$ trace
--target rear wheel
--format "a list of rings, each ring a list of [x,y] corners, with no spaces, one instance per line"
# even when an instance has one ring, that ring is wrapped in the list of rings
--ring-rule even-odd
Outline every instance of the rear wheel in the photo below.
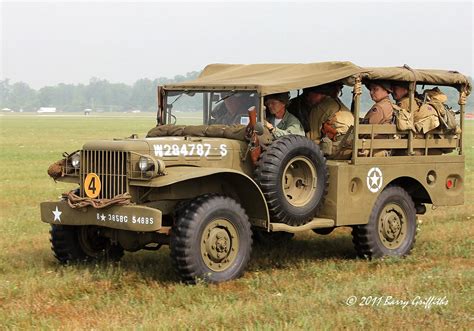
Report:
[[[354,226],[352,232],[354,245],[359,256],[365,258],[378,258],[384,256],[404,256],[409,254],[415,243],[416,225],[416,211],[414,203],[410,196],[403,188],[396,186],[390,186],[383,190],[377,199],[370,215],[368,224],[364,225]]]
[[[170,250],[173,262],[180,276],[185,283],[194,284],[200,279],[212,283],[217,283],[237,278],[243,274],[250,258],[252,242],[252,234],[248,218],[240,204],[231,198],[218,195],[204,195],[193,200],[179,213],[172,230]]]
[[[78,226],[52,225],[50,232],[51,237],[50,242],[55,257],[62,263],[86,261],[108,260],[117,261],[123,256],[123,248],[119,245],[112,244],[108,238],[100,236],[98,227],[92,226]]]

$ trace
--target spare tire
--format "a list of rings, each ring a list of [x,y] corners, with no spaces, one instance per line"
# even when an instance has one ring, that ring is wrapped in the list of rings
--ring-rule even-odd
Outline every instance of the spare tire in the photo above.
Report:
[[[327,192],[328,172],[326,161],[318,145],[304,136],[288,135],[275,140],[260,156],[255,172],[255,179],[265,196],[272,220],[294,226],[303,225],[314,217],[322,203]]]

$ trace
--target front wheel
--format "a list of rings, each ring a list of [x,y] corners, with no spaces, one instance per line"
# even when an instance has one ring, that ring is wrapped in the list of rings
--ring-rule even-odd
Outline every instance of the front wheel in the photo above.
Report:
[[[110,239],[100,236],[99,228],[95,226],[78,226],[52,225],[50,231],[51,241],[51,247],[55,257],[61,263],[88,261],[107,260],[116,261],[120,260],[124,253],[123,248],[119,245],[111,243]]]
[[[241,206],[234,200],[228,197],[213,194],[201,196],[191,201],[179,214],[172,229],[170,248],[173,262],[180,276],[185,283],[194,284],[199,280],[214,283],[222,282],[241,277],[249,261],[252,245],[252,234],[247,215]]]
[[[352,233],[354,246],[359,256],[363,258],[377,258],[385,256],[404,256],[409,254],[415,243],[416,227],[416,211],[414,203],[410,196],[403,188],[396,186],[390,186],[383,190],[377,199],[370,215],[368,224],[355,226],[354,225]]]

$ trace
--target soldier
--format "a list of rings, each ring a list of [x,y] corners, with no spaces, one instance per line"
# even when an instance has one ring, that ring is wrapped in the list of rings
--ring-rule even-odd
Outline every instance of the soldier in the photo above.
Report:
[[[409,93],[409,83],[407,82],[393,81],[391,84],[392,90],[391,94],[396,103],[396,105],[403,109],[407,110],[408,112],[412,112],[412,109],[410,109],[409,98],[408,91]],[[417,111],[422,101],[416,98],[415,97],[415,102],[413,106],[414,107],[413,111]]]
[[[285,109],[289,103],[290,94],[286,92],[266,96],[264,101],[269,113],[265,121],[265,125],[275,138],[290,134],[301,135],[305,136],[304,130],[299,120]]]
[[[222,124],[224,125],[241,124],[241,117],[248,117],[248,113],[247,111],[251,106],[255,105],[255,101],[248,94],[242,93],[237,93],[225,95],[223,92],[223,102],[218,104],[211,112],[212,119],[210,120],[211,124]]]
[[[391,83],[392,90],[391,94],[397,105],[398,106],[406,110],[410,111],[409,104],[408,87],[408,83],[404,82],[397,82],[395,81]]]
[[[332,97],[336,100],[339,100],[338,96],[342,88],[342,84],[336,83],[331,83],[323,85],[316,87],[312,87],[303,89],[303,94],[291,100],[287,110],[299,119],[306,133],[310,132],[312,127],[310,119],[310,115],[312,108],[316,106],[315,99],[315,93],[318,93],[318,91]]]
[[[372,99],[375,103],[367,113],[363,119],[361,124],[388,124],[392,123],[393,115],[393,105],[389,98],[389,94],[392,90],[390,83],[385,81],[372,81],[367,85],[370,91],[370,95]]]
[[[326,84],[319,86],[310,88],[305,91],[308,95],[308,102],[312,107],[309,116],[309,121],[311,130],[308,134],[309,138],[319,143],[321,136],[321,130],[324,123],[334,116],[334,114],[339,111],[350,111],[337,96],[342,86],[339,84]]]

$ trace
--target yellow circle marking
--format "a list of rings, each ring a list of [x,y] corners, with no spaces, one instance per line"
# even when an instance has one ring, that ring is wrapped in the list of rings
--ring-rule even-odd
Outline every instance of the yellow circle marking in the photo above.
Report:
[[[96,198],[99,196],[101,189],[101,183],[100,179],[98,175],[94,173],[89,173],[86,177],[84,181],[84,190],[86,194],[89,198]]]

